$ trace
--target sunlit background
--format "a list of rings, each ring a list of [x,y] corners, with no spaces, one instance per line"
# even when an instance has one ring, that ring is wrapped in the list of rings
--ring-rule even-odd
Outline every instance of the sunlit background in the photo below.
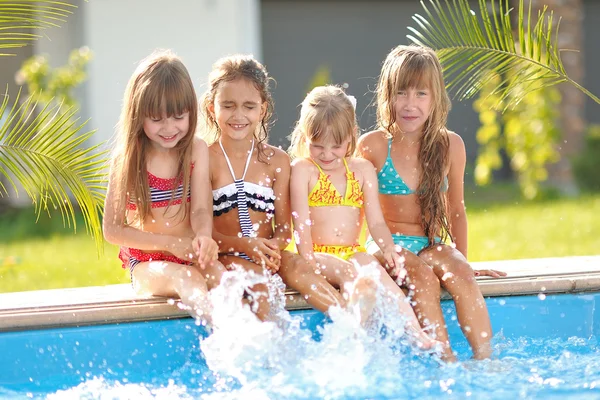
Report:
[[[21,84],[25,93],[36,72],[31,57],[44,56],[51,70],[67,65],[74,50],[85,63],[74,71],[86,73],[81,83],[74,83],[73,97],[88,130],[97,130],[90,145],[102,143],[108,148],[117,122],[125,86],[138,61],[157,48],[170,48],[181,57],[191,73],[198,95],[203,92],[212,63],[220,57],[236,53],[250,53],[263,62],[274,79],[275,120],[271,133],[271,144],[287,148],[287,138],[298,116],[300,102],[313,86],[326,83],[339,84],[358,99],[357,113],[363,132],[374,127],[373,91],[382,61],[393,46],[409,43],[407,26],[415,26],[412,16],[424,10],[417,0],[173,0],[92,0],[71,2],[78,7],[61,27],[44,30],[42,38],[30,46],[14,50],[16,56],[1,58],[0,80],[13,97]],[[486,174],[494,180],[486,187],[475,184],[476,171],[485,178],[486,164],[475,169],[482,147],[478,137],[485,111],[475,109],[473,100],[454,101],[448,124],[449,128],[462,136],[467,146],[466,200],[469,218],[469,261],[599,254],[600,240],[600,181],[597,174],[584,169],[578,177],[573,167],[582,156],[591,165],[600,158],[600,134],[594,134],[594,124],[600,124],[600,105],[565,85],[560,87],[560,100],[552,107],[558,118],[549,122],[561,137],[556,142],[561,161],[549,167],[549,175],[533,193],[521,185],[511,167],[516,161],[502,151],[503,166]],[[60,215],[43,216],[37,222],[28,197],[22,192],[0,199],[0,292],[127,282],[128,277],[121,268],[114,246],[107,245],[99,256],[80,219],[76,235],[71,227],[64,228]],[[559,47],[579,51],[562,54],[568,73],[594,94],[600,95],[600,54],[596,51],[600,34],[600,4],[594,0],[548,1],[555,13],[563,18]],[[541,94],[531,107],[552,94]],[[525,112],[518,115],[522,121],[529,118]]]

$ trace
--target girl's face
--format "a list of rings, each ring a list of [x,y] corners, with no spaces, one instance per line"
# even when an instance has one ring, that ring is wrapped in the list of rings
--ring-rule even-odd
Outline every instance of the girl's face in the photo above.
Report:
[[[143,128],[146,135],[150,140],[152,145],[156,148],[166,150],[174,148],[180,140],[188,134],[189,130],[189,112],[186,112],[180,115],[174,115],[170,117],[167,117],[165,112],[161,117],[145,117],[143,123]]]
[[[431,113],[432,97],[431,90],[426,88],[419,89],[415,88],[409,88],[407,89],[398,91],[394,100],[395,123],[401,132],[411,134],[418,134],[422,133],[425,124]]]
[[[348,138],[341,143],[339,145],[332,140],[313,140],[307,139],[307,143],[308,145],[310,158],[320,166],[324,170],[334,170],[340,166],[347,153],[348,147],[350,142],[350,138]]]
[[[223,82],[219,84],[215,96],[214,103],[209,106],[209,111],[212,115],[218,126],[222,136],[235,140],[241,140],[253,135],[265,115],[267,104],[263,102],[259,91],[252,82],[246,79],[235,79],[237,80]]]

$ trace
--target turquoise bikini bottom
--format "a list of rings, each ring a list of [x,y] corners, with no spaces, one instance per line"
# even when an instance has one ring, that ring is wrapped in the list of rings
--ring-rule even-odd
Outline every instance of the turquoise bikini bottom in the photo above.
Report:
[[[429,243],[427,237],[423,236],[413,236],[397,234],[392,234],[393,240],[395,244],[400,246],[415,254],[417,254],[427,247]],[[365,247],[369,254],[374,254],[381,249],[370,235],[365,243]],[[441,237],[435,237],[434,243],[441,243]]]

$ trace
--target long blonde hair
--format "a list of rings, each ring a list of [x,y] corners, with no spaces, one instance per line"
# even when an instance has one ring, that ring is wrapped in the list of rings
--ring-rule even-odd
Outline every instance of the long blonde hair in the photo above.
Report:
[[[181,60],[169,50],[154,52],[140,63],[129,80],[124,94],[122,110],[117,130],[116,141],[111,168],[111,180],[114,184],[116,195],[116,210],[125,214],[128,202],[135,204],[137,211],[136,222],[142,224],[152,212],[147,170],[147,158],[150,142],[143,129],[143,122],[146,117],[161,118],[165,112],[167,117],[189,113],[189,132],[176,144],[175,151],[179,155],[177,177],[182,177],[184,193],[188,193],[190,182],[192,147],[198,116],[198,105],[197,98],[190,75]],[[179,211],[182,220],[188,216],[189,211],[186,201]]]
[[[220,59],[213,64],[212,70],[209,75],[208,87],[202,97],[200,104],[206,125],[209,130],[207,132],[203,132],[203,136],[209,145],[219,140],[221,133],[218,125],[213,116],[209,111],[209,107],[214,103],[217,91],[221,83],[234,81],[238,79],[245,79],[253,84],[260,94],[262,102],[266,104],[266,111],[260,123],[259,129],[254,134],[257,144],[259,161],[265,162],[264,146],[262,144],[267,142],[269,130],[274,108],[274,102],[270,90],[270,85],[273,80],[269,75],[265,67],[259,62],[249,55],[232,55]]]
[[[444,184],[444,175],[449,162],[449,138],[446,126],[451,104],[445,88],[441,64],[435,52],[430,48],[412,45],[408,46],[400,45],[390,51],[383,64],[376,91],[377,115],[378,128],[387,134],[389,139],[393,139],[396,133],[394,104],[397,92],[411,88],[417,89],[428,88],[432,96],[432,102],[430,115],[424,126],[418,157],[422,173],[417,193],[422,211],[421,222],[429,243],[433,244],[435,236],[440,235],[444,241],[450,236],[450,224],[448,216],[446,195],[442,191]]]
[[[358,131],[355,109],[350,99],[341,88],[331,85],[315,87],[306,97],[302,103],[299,119],[290,137],[291,144],[288,152],[292,158],[306,158],[309,154],[306,140],[319,141],[326,135],[330,136],[336,144],[340,144],[349,138],[350,140],[346,157],[351,157],[355,153]]]

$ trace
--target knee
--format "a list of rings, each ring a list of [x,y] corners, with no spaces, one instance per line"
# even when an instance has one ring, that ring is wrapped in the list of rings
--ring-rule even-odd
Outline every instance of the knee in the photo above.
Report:
[[[427,267],[422,267],[417,270],[409,272],[407,281],[408,283],[409,293],[413,293],[416,295],[426,295],[432,298],[439,299],[441,296],[441,286],[438,278],[431,268]]]
[[[458,262],[444,268],[443,275],[441,279],[445,283],[453,285],[463,285],[470,286],[477,285],[473,270],[470,265],[466,262]]]
[[[268,288],[266,284],[260,283],[261,284],[256,284],[252,286],[248,289],[248,291],[254,299],[255,300],[268,300]]]

